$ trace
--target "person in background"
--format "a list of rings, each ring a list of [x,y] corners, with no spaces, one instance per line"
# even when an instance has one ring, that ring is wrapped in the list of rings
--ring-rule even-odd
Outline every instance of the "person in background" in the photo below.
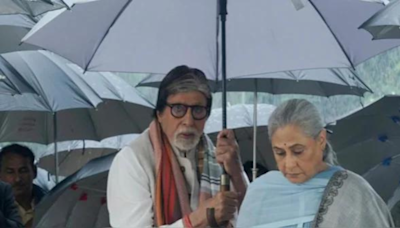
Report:
[[[253,161],[248,161],[243,164],[244,170],[248,178],[252,183],[253,180],[253,170],[252,172],[253,166]],[[265,167],[262,165],[258,163],[256,163],[257,173],[257,177],[258,177],[268,172],[269,170]]]
[[[223,130],[218,134],[216,149],[208,136],[203,133],[206,121],[210,114],[212,101],[211,93],[206,77],[202,71],[184,66],[178,66],[170,71],[160,84],[154,118],[148,129],[116,155],[109,172],[107,195],[111,227],[215,227],[228,222],[233,219],[245,194],[248,182],[243,170],[239,152],[239,148],[232,130]],[[219,192],[220,178],[222,171],[221,164],[231,177],[233,191]]]
[[[19,214],[18,211],[12,191],[12,187],[8,184],[1,181],[0,182],[0,227],[9,228],[22,228],[23,226],[21,222],[21,219]]]
[[[279,171],[271,171],[258,178],[250,185],[239,213],[237,227],[252,227],[256,226],[263,227],[394,227],[393,221],[389,209],[380,197],[362,177],[337,165],[335,152],[327,141],[323,122],[315,106],[306,100],[300,99],[293,99],[284,103],[274,110],[269,119],[268,128],[273,152]]]
[[[43,189],[33,184],[33,181],[37,174],[37,168],[34,163],[35,159],[33,152],[27,147],[16,144],[15,144],[4,147],[0,152],[0,180],[5,182],[11,185],[15,199],[16,204],[24,226],[27,227],[32,227],[35,207],[46,193]]]

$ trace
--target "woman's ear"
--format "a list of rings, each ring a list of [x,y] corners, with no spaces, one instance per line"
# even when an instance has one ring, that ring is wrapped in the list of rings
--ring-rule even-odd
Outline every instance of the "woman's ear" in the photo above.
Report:
[[[327,138],[326,130],[324,129],[322,130],[321,131],[318,137],[318,141],[320,146],[322,150],[323,151],[324,151],[327,145],[326,146],[327,142],[326,136]]]

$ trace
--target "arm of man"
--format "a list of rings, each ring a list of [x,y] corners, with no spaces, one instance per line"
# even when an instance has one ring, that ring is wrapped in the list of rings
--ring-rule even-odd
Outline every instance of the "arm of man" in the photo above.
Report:
[[[244,199],[249,183],[247,176],[244,171],[241,172],[236,174],[231,177],[231,181],[233,189],[238,195],[238,200],[239,204],[238,207],[240,210],[240,207]]]
[[[153,201],[150,186],[151,186],[150,181],[144,167],[144,163],[140,162],[134,151],[128,147],[126,147],[116,156],[109,171],[107,192],[108,204],[108,208],[110,216],[110,222],[112,227],[154,227],[154,219]],[[169,226],[161,226],[164,227],[184,227],[182,220],[180,220]]]
[[[21,222],[20,216],[18,212],[17,206],[16,206],[14,197],[12,191],[12,187],[7,184],[5,184],[1,186],[3,186],[3,190],[2,194],[0,194],[3,199],[4,205],[4,211],[0,211],[0,227],[17,228],[22,228],[23,226]]]
[[[240,206],[243,201],[249,182],[245,173],[244,172],[240,156],[239,147],[236,141],[235,136],[233,130],[225,129],[220,132],[217,137],[216,154],[217,162],[221,164],[225,169],[230,176],[231,180],[234,190],[238,195],[238,206],[240,209]]]

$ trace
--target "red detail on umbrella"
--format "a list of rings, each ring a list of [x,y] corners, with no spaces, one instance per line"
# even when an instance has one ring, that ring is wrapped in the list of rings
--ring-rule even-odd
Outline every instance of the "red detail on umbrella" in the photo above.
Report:
[[[107,203],[107,201],[106,197],[102,197],[101,201],[101,205],[103,205]]]
[[[77,190],[78,189],[78,185],[75,183],[73,184],[72,184],[70,188],[73,190]]]
[[[87,193],[83,193],[80,198],[79,200],[82,201],[87,201],[88,197]]]

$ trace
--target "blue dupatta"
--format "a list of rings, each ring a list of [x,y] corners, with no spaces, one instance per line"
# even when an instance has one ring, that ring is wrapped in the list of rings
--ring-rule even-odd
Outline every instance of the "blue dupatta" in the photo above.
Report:
[[[343,169],[337,166],[331,166],[330,168],[316,175],[311,179],[304,183],[300,184],[294,184],[287,180],[280,171],[271,171],[255,180],[249,187],[241,207],[236,227],[307,227],[311,225],[319,208],[324,191],[330,179],[336,171]]]

